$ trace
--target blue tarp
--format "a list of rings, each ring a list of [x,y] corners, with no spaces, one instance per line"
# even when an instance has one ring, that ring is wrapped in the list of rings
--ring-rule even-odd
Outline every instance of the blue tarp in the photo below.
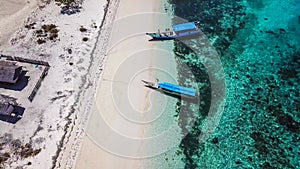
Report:
[[[196,94],[196,90],[195,90],[191,88],[184,87],[169,83],[165,82],[159,82],[158,85],[159,88],[165,89],[167,90],[176,92],[180,94],[183,94],[194,97]]]
[[[196,27],[195,23],[193,22],[189,22],[187,23],[175,25],[173,26],[173,30],[176,32],[182,31],[195,29]]]

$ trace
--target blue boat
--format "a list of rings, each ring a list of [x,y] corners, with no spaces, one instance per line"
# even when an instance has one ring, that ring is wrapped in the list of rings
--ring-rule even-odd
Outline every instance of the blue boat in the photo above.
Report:
[[[198,28],[196,24],[200,22],[189,22],[187,23],[174,25],[173,28],[173,30],[168,29],[167,28],[165,32],[160,32],[159,29],[157,33],[146,33],[146,35],[148,35],[152,37],[153,39],[151,40],[163,40],[182,39],[186,39],[190,38],[199,37],[201,33],[200,29]]]
[[[160,90],[160,91],[168,93],[173,95],[182,96],[190,98],[194,98],[197,97],[197,93],[195,89],[181,86],[178,85],[165,82],[162,82],[154,83],[143,80],[141,81],[145,83],[145,86],[149,87],[153,89]]]

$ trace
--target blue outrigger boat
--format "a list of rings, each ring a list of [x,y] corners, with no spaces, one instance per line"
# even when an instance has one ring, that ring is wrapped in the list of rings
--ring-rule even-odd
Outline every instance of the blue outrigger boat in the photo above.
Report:
[[[187,23],[174,25],[173,28],[173,30],[168,29],[167,28],[165,32],[160,32],[159,29],[157,33],[146,33],[146,35],[148,35],[152,37],[153,39],[151,40],[163,40],[182,39],[186,39],[200,36],[201,32],[199,28],[198,28],[196,24],[200,23],[198,22],[189,22]]]
[[[143,80],[141,81],[144,82],[146,87],[149,87],[153,89],[168,93],[169,94],[182,97],[181,96],[189,98],[195,98],[197,97],[197,93],[195,89],[185,87],[174,84],[169,83],[165,82],[162,82],[154,83]]]

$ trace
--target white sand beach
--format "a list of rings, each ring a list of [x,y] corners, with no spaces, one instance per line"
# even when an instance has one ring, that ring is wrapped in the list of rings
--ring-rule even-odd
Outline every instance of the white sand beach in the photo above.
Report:
[[[17,101],[25,110],[22,118],[15,125],[0,120],[0,142],[5,143],[0,153],[11,152],[11,157],[0,166],[6,168],[90,168],[157,168],[164,163],[164,158],[159,157],[155,159],[156,167],[153,163],[153,159],[138,159],[142,157],[152,156],[165,151],[180,140],[179,127],[174,127],[173,114],[167,112],[174,112],[176,99],[167,99],[159,93],[144,87],[140,80],[144,79],[155,82],[157,80],[176,82],[176,65],[172,51],[174,42],[149,42],[145,32],[155,32],[158,28],[163,29],[171,26],[171,18],[165,12],[166,1],[150,1],[142,0],[134,3],[129,0],[111,0],[108,5],[106,0],[95,0],[83,1],[80,12],[72,15],[64,15],[60,13],[61,7],[56,2],[38,1],[34,0],[28,1],[15,0],[13,1],[1,1],[0,35],[0,50],[1,54],[39,60],[48,62],[51,67],[36,96],[32,103],[27,100],[27,93],[12,91],[0,88],[0,93],[21,98]],[[53,40],[45,39],[44,44],[37,44],[38,37],[36,32],[44,25],[55,24],[58,30],[58,37]],[[11,143],[19,139],[21,145],[30,144],[35,150],[42,150],[36,155],[21,159]],[[158,135],[172,127],[172,137],[158,137],[152,141],[144,142],[131,142],[132,138],[143,139]],[[116,130],[122,135],[130,138],[128,142],[124,142],[116,137]],[[25,90],[29,92],[37,77],[31,75],[29,85]],[[87,31],[80,32],[81,27],[85,27]],[[25,25],[33,25],[29,30]],[[109,128],[105,128],[104,124],[108,124]],[[101,142],[102,137],[107,140]],[[102,124],[100,120],[104,120]]]
[[[148,42],[150,38],[145,35],[146,32],[152,32],[157,30],[157,28],[166,28],[171,27],[171,17],[168,17],[164,8],[166,2],[158,1],[148,1],[144,0],[137,2],[133,5],[130,0],[125,0],[120,2],[109,43],[106,59],[105,68],[102,75],[97,92],[95,104],[91,110],[91,114],[78,158],[76,164],[76,168],[105,168],[109,169],[122,168],[153,168],[153,162],[151,158],[144,159],[142,158],[149,157],[165,152],[164,148],[167,147],[163,142],[168,142],[172,144],[180,139],[179,128],[176,134],[170,140],[163,138],[145,139],[158,134],[170,126],[163,128],[165,122],[170,120],[167,114],[175,110],[176,99],[168,99],[156,92],[143,86],[142,79],[154,82],[158,79],[173,82],[177,80],[175,59],[172,52],[173,46],[173,42]],[[165,159],[155,159],[157,164],[163,164]],[[159,118],[166,120],[154,123]]]
[[[12,34],[22,27],[25,21],[30,14],[38,8],[38,0],[1,0],[0,3],[0,49],[3,48],[8,45],[9,38],[13,35]]]
[[[18,1],[21,5],[17,8],[7,8],[1,4],[1,8],[5,9],[6,13],[2,13],[0,25],[1,29],[1,34],[0,39],[6,43],[1,43],[0,50],[0,54],[25,58],[48,62],[50,65],[50,69],[35,97],[31,103],[27,98],[29,93],[32,91],[34,84],[39,78],[39,74],[34,75],[30,71],[35,69],[40,70],[42,67],[31,65],[24,67],[25,71],[29,71],[25,74],[29,80],[28,85],[22,90],[18,91],[2,88],[0,88],[0,93],[6,95],[17,98],[18,105],[25,108],[23,116],[20,120],[15,123],[10,123],[4,120],[0,120],[0,139],[1,147],[0,154],[8,153],[11,157],[6,160],[1,162],[0,168],[32,168],[36,169],[45,168],[60,168],[60,158],[67,148],[66,144],[72,141],[68,138],[73,128],[77,115],[84,114],[77,111],[80,106],[78,102],[81,93],[91,85],[86,79],[88,72],[88,68],[92,61],[92,52],[97,40],[107,4],[107,0],[89,0],[82,3],[80,12],[72,15],[63,15],[60,13],[61,7],[53,1],[39,1],[38,3],[41,8],[36,8]],[[55,25],[58,31],[58,37],[50,41],[49,36],[45,38],[45,43],[41,44],[37,44],[38,37],[36,32],[41,30],[44,25],[51,25]],[[39,153],[25,158],[22,155],[21,150],[24,145],[29,145]],[[6,30],[10,26],[14,27],[9,34],[2,35],[3,30]],[[81,27],[87,28],[85,32],[80,31]],[[19,148],[14,148],[17,141]],[[82,38],[86,38],[89,40],[84,42]],[[34,25],[28,28],[24,25]]]

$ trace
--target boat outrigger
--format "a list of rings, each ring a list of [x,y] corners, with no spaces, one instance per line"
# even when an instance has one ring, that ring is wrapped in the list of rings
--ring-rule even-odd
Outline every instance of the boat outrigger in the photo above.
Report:
[[[157,33],[146,33],[146,35],[148,35],[152,37],[153,39],[151,40],[165,40],[180,39],[191,38],[200,36],[201,32],[197,25],[200,22],[189,22],[187,23],[174,25],[173,28],[173,30],[171,30],[167,28],[165,32],[160,32],[159,29]]]
[[[174,84],[169,83],[165,82],[162,82],[154,83],[143,80],[141,81],[144,82],[146,87],[149,87],[153,89],[168,93],[169,94],[181,97],[182,96],[188,98],[195,98],[197,97],[197,93],[195,89],[185,87]]]

